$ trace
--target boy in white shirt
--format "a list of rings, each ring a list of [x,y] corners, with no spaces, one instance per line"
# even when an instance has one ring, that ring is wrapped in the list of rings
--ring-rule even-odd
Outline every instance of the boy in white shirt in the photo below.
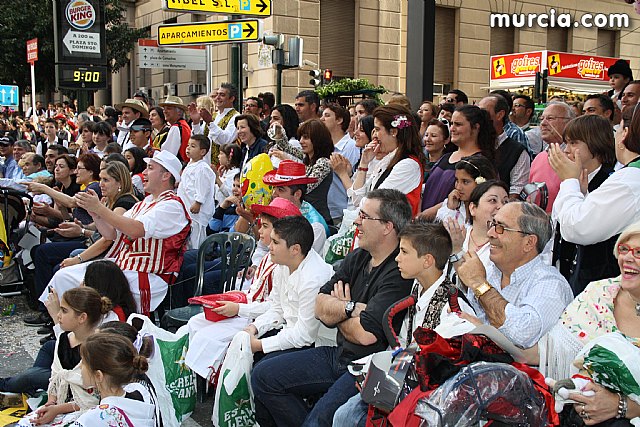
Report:
[[[308,348],[316,342],[321,324],[315,315],[315,302],[319,289],[332,277],[333,269],[312,248],[314,237],[313,230],[308,220],[299,216],[281,218],[273,224],[269,249],[272,262],[279,265],[273,271],[273,287],[269,297],[271,305],[267,312],[259,316],[245,329],[251,336],[251,347],[256,361],[264,357],[274,357],[286,350]]]
[[[203,160],[210,147],[210,141],[205,135],[192,135],[185,150],[190,161],[182,173],[177,193],[189,210],[192,221],[192,227],[188,249],[197,249],[206,238],[206,227],[215,210],[214,197],[214,191],[215,174],[208,163]]]

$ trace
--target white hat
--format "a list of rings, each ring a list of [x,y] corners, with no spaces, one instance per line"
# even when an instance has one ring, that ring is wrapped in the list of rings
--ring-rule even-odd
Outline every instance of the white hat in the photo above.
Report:
[[[153,158],[143,158],[146,163],[153,161],[164,167],[164,168],[174,176],[176,183],[180,183],[180,176],[182,168],[182,165],[179,159],[174,155],[168,151],[164,150],[160,151],[156,151],[153,156]]]

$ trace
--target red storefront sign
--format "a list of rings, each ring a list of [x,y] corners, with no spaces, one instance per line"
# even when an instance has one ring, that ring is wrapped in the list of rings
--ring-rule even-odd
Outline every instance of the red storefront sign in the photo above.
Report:
[[[579,80],[604,81],[608,80],[607,72],[608,68],[616,62],[618,58],[601,57],[590,55],[585,55],[548,51],[546,65],[549,77],[579,79]]]
[[[505,55],[496,55],[491,57],[492,70],[491,73],[491,80],[499,80],[535,76],[537,72],[541,71],[543,63],[543,51],[521,53]]]

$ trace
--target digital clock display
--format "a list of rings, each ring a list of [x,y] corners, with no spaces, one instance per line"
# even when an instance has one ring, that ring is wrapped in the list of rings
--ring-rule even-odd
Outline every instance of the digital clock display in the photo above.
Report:
[[[73,89],[98,90],[107,88],[107,67],[103,66],[80,66],[65,64],[58,64],[58,88]]]

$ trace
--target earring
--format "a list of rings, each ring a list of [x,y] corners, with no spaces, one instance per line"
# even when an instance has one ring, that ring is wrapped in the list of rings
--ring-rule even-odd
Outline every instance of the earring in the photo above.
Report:
[[[122,191],[121,187],[118,187],[118,192],[121,192]]]

